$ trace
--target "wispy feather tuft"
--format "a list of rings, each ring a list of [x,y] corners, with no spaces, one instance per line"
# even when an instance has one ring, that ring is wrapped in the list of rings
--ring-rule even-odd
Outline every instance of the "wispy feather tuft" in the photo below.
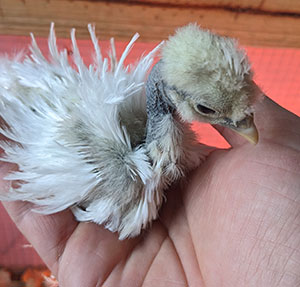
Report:
[[[17,164],[19,169],[7,176],[6,180],[18,182],[22,184],[12,185],[9,192],[0,195],[0,199],[8,201],[17,200],[29,201],[35,204],[35,211],[46,214],[57,212],[70,207],[79,221],[90,220],[104,225],[111,230],[120,232],[120,239],[136,235],[157,215],[149,210],[156,209],[145,194],[145,183],[151,181],[152,170],[147,153],[143,145],[136,146],[131,143],[131,131],[122,118],[131,113],[142,115],[140,121],[144,124],[146,116],[144,93],[145,80],[159,46],[129,69],[124,62],[139,34],[134,35],[118,62],[113,41],[111,43],[110,59],[103,58],[93,25],[88,26],[95,52],[94,61],[90,67],[85,66],[79,51],[74,28],[71,32],[74,68],[65,50],[59,51],[57,47],[54,26],[52,22],[48,41],[49,55],[48,59],[42,54],[32,34],[31,54],[21,61],[20,57],[10,60],[3,57],[0,61],[0,114],[6,124],[0,128],[0,132],[10,141],[0,141],[0,147],[6,151],[0,160]],[[140,210],[143,215],[140,219],[135,211]],[[142,136],[139,141],[144,142]]]

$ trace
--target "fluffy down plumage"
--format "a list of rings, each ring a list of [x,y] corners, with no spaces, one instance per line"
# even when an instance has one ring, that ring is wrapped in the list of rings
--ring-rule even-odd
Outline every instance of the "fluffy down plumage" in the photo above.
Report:
[[[135,66],[125,67],[124,61],[137,38],[138,34],[133,37],[118,62],[115,55],[115,49],[112,41],[110,61],[102,57],[93,26],[88,25],[95,51],[95,62],[87,68],[81,59],[75,38],[75,30],[71,31],[75,68],[69,63],[66,51],[58,51],[53,25],[52,24],[48,43],[50,53],[48,61],[42,54],[32,36],[31,54],[22,61],[17,57],[11,60],[2,58],[0,62],[0,114],[6,124],[1,127],[0,131],[8,140],[0,142],[0,146],[6,152],[0,160],[18,164],[19,170],[7,176],[6,180],[22,182],[22,184],[11,186],[10,192],[0,196],[2,200],[18,200],[29,201],[35,204],[35,211],[45,214],[55,213],[70,207],[79,221],[92,221],[104,225],[112,231],[119,231],[121,239],[137,235],[146,224],[157,216],[157,207],[161,202],[161,195],[156,193],[155,184],[151,184],[153,173],[145,148],[141,144],[145,135],[146,117],[144,90],[144,82],[158,47],[137,62]],[[134,122],[128,119],[134,117]]]

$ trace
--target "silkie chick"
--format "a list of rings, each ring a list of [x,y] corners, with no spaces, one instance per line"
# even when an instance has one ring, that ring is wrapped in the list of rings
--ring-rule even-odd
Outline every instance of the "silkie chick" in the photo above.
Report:
[[[75,31],[70,32],[73,45],[73,64],[69,63],[66,51],[58,51],[52,23],[49,39],[49,61],[43,56],[32,35],[31,55],[22,60],[18,58],[11,60],[2,58],[0,62],[0,114],[4,122],[0,131],[6,138],[0,144],[5,153],[0,160],[17,164],[19,169],[5,178],[13,183],[9,192],[0,196],[3,201],[23,200],[34,203],[35,211],[45,214],[55,213],[70,207],[78,221],[92,221],[102,225],[114,232],[119,232],[119,239],[137,236],[152,220],[156,219],[163,200],[164,190],[171,184],[202,163],[207,153],[207,148],[197,142],[189,124],[194,121],[222,125],[235,131],[254,143],[258,142],[258,135],[253,120],[253,105],[261,93],[253,81],[250,66],[245,52],[239,48],[234,40],[216,35],[193,24],[180,28],[167,42],[160,45],[133,66],[125,67],[124,61],[137,37],[135,34],[118,62],[112,41],[110,60],[103,59],[93,26],[88,26],[95,51],[94,65],[85,66],[80,56],[75,39]],[[161,48],[161,59],[153,68],[146,81],[155,53]]]

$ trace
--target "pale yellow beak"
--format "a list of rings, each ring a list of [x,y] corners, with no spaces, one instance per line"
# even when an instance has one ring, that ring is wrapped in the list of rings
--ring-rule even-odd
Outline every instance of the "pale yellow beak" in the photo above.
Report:
[[[257,144],[258,142],[259,137],[258,132],[253,120],[253,116],[252,115],[248,115],[250,116],[247,116],[242,120],[238,122],[234,123],[230,122],[226,124],[225,125],[243,137],[251,143],[253,144]]]
[[[241,130],[233,130],[236,132],[247,140],[254,145],[258,143],[259,136],[258,133],[257,129],[254,123],[250,126],[251,127]]]

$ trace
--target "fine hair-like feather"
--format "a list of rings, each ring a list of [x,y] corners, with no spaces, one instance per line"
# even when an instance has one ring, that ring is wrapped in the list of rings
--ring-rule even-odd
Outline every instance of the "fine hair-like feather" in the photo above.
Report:
[[[144,93],[144,82],[160,44],[146,56],[141,58],[135,65],[125,67],[124,62],[138,36],[134,35],[118,62],[113,41],[111,41],[110,59],[103,59],[93,25],[88,26],[95,52],[94,63],[88,67],[83,63],[76,41],[74,28],[71,33],[73,53],[73,63],[69,63],[67,51],[58,51],[53,23],[52,23],[48,42],[49,58],[45,58],[38,46],[32,34],[31,53],[22,60],[18,58],[10,60],[3,57],[0,61],[0,114],[5,123],[0,129],[0,133],[8,139],[0,142],[0,146],[5,152],[0,160],[17,164],[18,170],[8,175],[5,179],[20,184],[12,184],[9,192],[0,195],[1,200],[18,200],[29,201],[35,204],[35,211],[45,214],[55,213],[70,207],[79,221],[92,221],[103,224],[112,231],[119,231],[120,239],[137,235],[146,224],[157,216],[157,211],[162,199],[155,194],[156,190],[155,184],[151,185],[153,174],[146,151],[141,143],[145,135],[146,111]],[[136,114],[135,123],[130,123],[128,115]],[[145,189],[146,183],[153,188]]]

